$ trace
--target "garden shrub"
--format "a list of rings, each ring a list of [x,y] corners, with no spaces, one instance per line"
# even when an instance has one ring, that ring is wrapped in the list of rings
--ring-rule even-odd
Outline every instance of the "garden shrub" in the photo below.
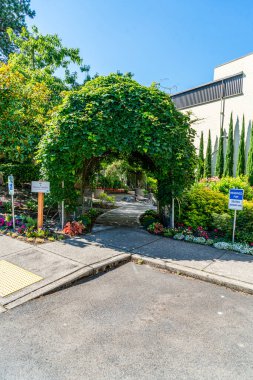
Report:
[[[141,223],[144,228],[146,228],[151,224],[158,221],[158,219],[153,217],[154,216],[148,215],[146,215],[142,218]]]
[[[207,185],[213,190],[218,191],[226,195],[229,194],[229,190],[233,188],[245,189],[244,190],[244,199],[248,200],[252,200],[253,198],[253,188],[249,185],[247,176],[242,176],[244,177],[235,177],[237,178],[231,177],[223,177],[223,178],[219,180],[214,182],[211,182]]]
[[[141,215],[139,219],[141,224],[144,228],[147,228],[152,224],[156,222],[160,222],[160,218],[158,213],[156,211],[152,210],[147,210],[146,212]]]
[[[231,215],[227,213],[220,214],[214,213],[212,213],[213,223],[213,227],[226,234],[227,236],[228,234],[231,236],[233,225],[233,219]]]
[[[94,222],[98,216],[102,213],[101,210],[93,209],[95,208],[90,208],[87,212],[87,214],[90,218],[92,222]]]
[[[194,185],[190,190],[185,193],[182,199],[181,205],[180,220],[184,225],[193,227],[195,230],[199,225],[206,229],[212,225],[212,213],[221,214],[225,213],[228,208],[228,197],[220,192],[216,191],[204,186]]]
[[[253,241],[253,202],[248,201],[244,201],[243,204],[243,210],[237,212],[236,231],[236,240],[239,241],[243,242],[252,243]]]
[[[39,172],[39,167],[31,163],[27,164],[20,163],[22,164],[4,163],[6,164],[0,164],[0,173],[4,174],[3,175],[3,177],[5,184],[8,180],[8,176],[12,174],[14,177],[14,183],[20,185],[18,184],[22,184],[30,182],[34,180],[39,180],[40,177]]]
[[[101,193],[99,196],[100,201],[100,205],[103,206],[105,202],[106,204],[107,202],[113,204],[115,204],[115,197],[113,196],[109,196],[109,195],[105,193]]]
[[[82,215],[77,219],[81,221],[84,226],[88,227],[90,226],[92,222],[90,217],[86,214],[84,214]]]

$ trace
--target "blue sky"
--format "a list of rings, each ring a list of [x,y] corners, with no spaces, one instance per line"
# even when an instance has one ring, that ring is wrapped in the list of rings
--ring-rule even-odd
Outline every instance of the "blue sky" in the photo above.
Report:
[[[248,0],[174,0],[31,0],[31,6],[36,12],[36,18],[29,21],[29,25],[37,25],[42,33],[58,34],[67,47],[79,47],[85,63],[90,65],[92,74],[97,72],[103,76],[118,70],[122,72],[133,72],[136,80],[142,84],[149,85],[153,82],[159,82],[164,87],[176,92],[213,80],[213,68],[217,65],[249,53],[253,51],[253,2]]]

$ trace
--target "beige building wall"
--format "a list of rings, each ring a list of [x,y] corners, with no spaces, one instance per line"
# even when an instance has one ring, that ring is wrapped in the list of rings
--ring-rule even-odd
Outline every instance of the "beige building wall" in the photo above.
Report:
[[[218,80],[243,72],[243,94],[241,95],[225,98],[224,119],[224,127],[225,133],[227,136],[231,112],[233,113],[235,146],[234,163],[235,161],[234,173],[235,175],[239,143],[243,114],[245,115],[246,155],[249,147],[251,124],[253,117],[253,53],[246,56],[227,63],[216,67],[214,70],[214,80]],[[218,138],[220,133],[221,115],[221,100],[199,105],[189,108],[184,108],[182,112],[192,112],[192,119],[197,119],[199,120],[192,125],[197,132],[195,143],[197,148],[199,147],[199,141],[201,132],[203,130],[205,147],[207,143],[209,129],[211,130],[212,148],[214,152],[217,150],[218,142]],[[217,153],[213,154],[213,175],[215,166]],[[226,151],[226,139],[224,139],[224,147]]]

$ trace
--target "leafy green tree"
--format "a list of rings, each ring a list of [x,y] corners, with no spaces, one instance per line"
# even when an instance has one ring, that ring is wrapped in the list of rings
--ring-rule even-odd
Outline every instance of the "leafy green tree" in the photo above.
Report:
[[[69,69],[70,64],[77,64],[81,72],[89,72],[89,66],[83,64],[83,60],[81,59],[79,49],[77,48],[68,48],[62,45],[62,42],[58,35],[43,35],[39,32],[38,28],[34,26],[31,32],[22,27],[22,31],[18,37],[10,27],[7,32],[11,41],[16,45],[19,51],[18,54],[12,54],[10,57],[11,63],[17,68],[27,69],[37,71],[42,71],[43,74],[54,75],[57,69],[62,68],[65,72],[65,77],[64,79],[65,83],[75,86],[77,85],[77,72],[71,73]]]
[[[219,144],[218,149],[216,165],[215,171],[216,177],[217,175],[220,179],[222,177],[224,169],[224,146],[223,148],[224,140],[223,142],[224,136],[224,132],[222,127],[221,126],[220,131]]]
[[[12,28],[14,34],[17,35],[21,34],[22,27],[26,26],[25,20],[26,16],[32,18],[35,16],[35,12],[31,10],[30,5],[30,0],[1,0],[0,5],[0,61],[7,61],[9,54],[15,51],[17,47],[13,41],[11,42],[6,31],[7,31],[7,28]]]
[[[42,136],[47,118],[48,106],[51,95],[50,89],[43,83],[30,80],[22,74],[13,69],[12,65],[0,64],[0,81],[1,85],[0,108],[0,161],[5,162],[23,162],[32,161],[35,150],[41,136]]]
[[[198,180],[202,179],[204,175],[204,145],[203,134],[203,130],[201,133],[199,149],[198,162],[197,176]]]
[[[211,137],[211,133],[209,129],[208,140],[206,154],[206,156],[204,166],[204,175],[207,179],[208,178],[212,176],[212,150]]]
[[[69,71],[69,65],[74,62],[80,65],[83,62],[79,55],[79,50],[65,48],[58,37],[49,35],[44,36],[39,33],[37,28],[33,28],[32,34],[23,28],[21,35],[17,37],[11,29],[8,30],[10,38],[17,47],[19,52],[10,54],[8,64],[4,63],[0,64],[0,82],[2,87],[0,101],[0,149],[2,162],[23,162],[30,161],[34,155],[39,141],[44,132],[45,126],[53,110],[53,107],[59,104],[62,100],[61,92],[70,90],[69,84],[76,85],[72,80],[73,78],[75,82],[75,74],[72,75]],[[65,68],[66,75],[65,80],[56,77],[55,73],[58,68]]]
[[[243,116],[242,128],[241,132],[239,148],[238,158],[236,175],[239,176],[245,175],[245,119],[243,114]]]
[[[253,128],[252,126],[251,131],[250,146],[248,154],[247,163],[247,170],[248,180],[250,185],[253,186]]]
[[[224,176],[229,176],[233,177],[234,157],[234,150],[233,131],[233,117],[231,112],[229,127],[228,139],[226,157],[225,159]]]
[[[89,182],[89,178],[94,172],[93,168],[106,157],[123,158],[131,163],[139,161],[145,170],[158,180],[158,196],[161,207],[170,204],[172,197],[180,196],[185,188],[194,181],[196,158],[194,143],[195,132],[190,126],[190,118],[177,110],[168,95],[154,86],[144,87],[129,77],[113,74],[106,77],[99,77],[88,82],[77,91],[71,91],[67,93],[61,105],[55,110],[51,123],[41,141],[38,156],[38,161],[42,166],[42,175],[52,183],[51,194],[58,201],[64,198],[69,205],[75,198],[75,184],[81,177],[82,189]],[[64,193],[60,190],[63,179],[65,183]]]

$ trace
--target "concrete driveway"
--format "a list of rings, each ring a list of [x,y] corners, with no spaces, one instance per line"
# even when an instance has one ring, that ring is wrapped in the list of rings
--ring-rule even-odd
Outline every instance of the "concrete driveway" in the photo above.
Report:
[[[35,300],[0,315],[0,380],[33,380],[118,379],[155,379],[214,379],[245,380],[253,378],[253,323],[253,307],[252,296],[233,291],[211,284],[162,272],[148,266],[129,263],[92,280],[78,283],[74,286]]]

